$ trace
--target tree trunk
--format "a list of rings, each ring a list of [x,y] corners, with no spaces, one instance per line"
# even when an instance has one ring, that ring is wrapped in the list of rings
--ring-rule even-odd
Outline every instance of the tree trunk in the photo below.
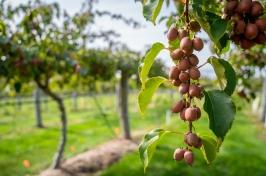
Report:
[[[45,127],[43,125],[41,113],[41,102],[40,100],[41,96],[41,92],[39,88],[37,87],[34,93],[35,109],[36,126],[36,127],[41,128]]]
[[[44,88],[43,91],[54,100],[55,100],[58,106],[60,112],[61,130],[61,136],[60,143],[59,143],[57,151],[54,156],[52,166],[50,166],[54,169],[58,169],[60,165],[60,162],[63,156],[64,151],[67,139],[67,117],[63,100],[60,96],[57,95],[48,88]]]
[[[263,78],[263,82],[262,97],[262,111],[261,120],[260,118],[261,122],[266,123],[266,77]]]
[[[119,106],[120,122],[123,133],[123,138],[127,139],[131,139],[130,128],[128,112],[128,77],[127,73],[122,71],[121,74],[121,78],[119,84],[119,89],[118,98]]]

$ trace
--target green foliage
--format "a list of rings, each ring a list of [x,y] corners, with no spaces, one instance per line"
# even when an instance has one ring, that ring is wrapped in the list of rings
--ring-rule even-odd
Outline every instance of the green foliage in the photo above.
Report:
[[[222,17],[218,15],[213,12],[208,11],[208,9],[205,9],[203,5],[202,6],[203,2],[202,0],[193,0],[192,4],[193,10],[193,14],[204,30],[208,35],[214,44],[219,53],[221,53],[221,52],[227,45],[228,44],[225,40],[226,31],[229,25],[227,21],[221,18]]]
[[[205,91],[204,94],[205,95],[204,110],[208,113],[209,121],[209,127],[214,133],[217,136],[218,140],[223,140],[227,133],[230,129],[234,120],[235,112],[236,111],[235,106],[230,97],[224,91],[218,90],[213,90],[211,91]]]
[[[146,19],[147,20],[151,21],[154,25],[156,23],[156,19],[158,16],[161,10],[164,0],[144,0],[143,2],[142,0],[143,8],[143,15]]]
[[[170,131],[168,131],[161,129],[155,129],[145,135],[143,140],[140,144],[139,146],[139,150],[140,158],[144,166],[144,172],[145,172],[152,157],[155,151],[159,141],[160,141],[165,134],[170,133]]]
[[[146,54],[140,67],[140,79],[144,87],[144,84],[146,81],[148,77],[149,72],[156,58],[160,51],[164,49],[164,45],[160,43],[154,43],[151,48]]]
[[[146,110],[148,106],[152,99],[153,94],[155,93],[159,86],[167,80],[166,78],[161,77],[157,76],[159,77],[154,77],[150,78],[146,81],[144,86],[142,86],[142,88],[138,96],[138,102],[139,108],[141,113],[145,113]]]
[[[217,149],[218,144],[217,144],[216,140],[209,136],[201,136],[202,143],[203,145],[201,149],[202,152],[205,159],[208,164],[209,164],[213,161],[214,161],[216,157]]]
[[[230,63],[223,59],[219,59],[214,57],[212,57],[208,59],[208,63],[210,63],[213,67],[217,77],[219,83],[221,88],[222,89],[230,96],[231,96],[235,89],[237,81],[236,74],[233,68]]]

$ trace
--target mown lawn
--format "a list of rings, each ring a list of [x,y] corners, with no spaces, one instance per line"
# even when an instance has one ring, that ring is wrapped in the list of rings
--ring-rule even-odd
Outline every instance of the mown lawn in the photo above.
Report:
[[[253,117],[247,116],[249,110],[248,106],[238,101],[238,105],[242,107],[242,110],[239,110],[234,124],[232,129],[226,138],[217,158],[211,165],[207,165],[201,155],[200,150],[196,151],[196,160],[192,168],[183,162],[176,163],[172,158],[172,154],[175,148],[184,144],[181,144],[183,137],[174,135],[167,136],[162,140],[161,140],[155,155],[151,162],[149,167],[145,175],[148,176],[266,176],[266,150],[265,129],[256,123],[256,119]],[[112,175],[121,176],[143,176],[143,168],[139,158],[138,152],[135,152],[126,156],[116,164],[104,171],[101,175],[104,176],[114,176]],[[170,126],[159,126],[177,131],[181,131],[186,128],[183,122],[174,118]],[[205,113],[196,126],[202,129],[207,128],[206,124],[208,121]],[[198,131],[201,135],[204,132],[200,130]]]
[[[57,147],[59,136],[59,114],[54,103],[49,101],[48,106],[42,103],[43,117],[45,128],[41,129],[34,127],[35,123],[34,118],[34,104],[23,104],[21,109],[16,108],[13,106],[2,106],[0,109],[0,176],[16,176],[35,175],[43,169],[47,168],[51,162],[54,153]],[[79,111],[73,111],[72,109],[71,99],[65,100],[68,114],[68,122],[69,126],[68,133],[68,141],[65,153],[65,157],[70,157],[87,149],[89,149],[115,137],[110,131],[91,97],[83,97],[78,100]],[[130,111],[131,123],[133,130],[145,128],[150,128],[151,125],[164,123],[165,111],[169,106],[169,102],[164,100],[159,94],[149,113],[147,118],[141,118],[138,110],[135,93],[130,96]],[[103,110],[107,114],[107,118],[115,132],[119,134],[119,121],[116,110],[115,97],[114,95],[102,95],[97,98],[102,106]]]

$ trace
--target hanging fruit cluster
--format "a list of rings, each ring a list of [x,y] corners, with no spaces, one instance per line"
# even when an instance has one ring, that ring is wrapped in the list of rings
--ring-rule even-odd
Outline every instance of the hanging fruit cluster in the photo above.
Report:
[[[261,3],[257,1],[247,0],[227,0],[227,1],[224,8],[224,14],[226,18],[231,20],[233,23],[233,31],[231,35],[231,40],[233,40],[236,45],[240,45],[241,48],[245,49],[249,49],[255,45],[256,44],[265,44],[266,40],[266,33],[265,35],[266,27],[266,18],[264,17],[260,17],[263,15],[264,9],[264,8]]]
[[[202,146],[202,142],[200,138],[196,134],[192,132],[193,126],[193,122],[197,120],[201,117],[201,109],[194,104],[194,97],[199,99],[202,97],[203,89],[199,84],[199,79],[201,75],[198,67],[199,61],[198,57],[193,53],[194,50],[199,51],[203,50],[204,45],[203,40],[193,35],[201,29],[201,28],[198,22],[193,20],[191,21],[189,20],[188,11],[188,7],[185,12],[186,20],[186,25],[185,29],[178,29],[175,25],[170,28],[168,32],[167,37],[169,41],[180,40],[179,48],[175,48],[171,50],[171,57],[176,64],[176,65],[170,68],[169,74],[169,78],[174,86],[179,87],[179,91],[183,98],[177,102],[172,108],[172,113],[180,113],[180,118],[184,121],[188,123],[188,127],[189,131],[184,135],[184,143],[186,144],[186,148],[177,148],[174,153],[173,158],[177,161],[184,159],[187,164],[192,165],[194,160],[194,156],[192,152],[192,148],[199,148]]]

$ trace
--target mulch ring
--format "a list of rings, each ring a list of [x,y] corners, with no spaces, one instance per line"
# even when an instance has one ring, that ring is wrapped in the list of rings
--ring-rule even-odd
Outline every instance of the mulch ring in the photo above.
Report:
[[[119,160],[125,154],[136,150],[138,146],[135,142],[129,140],[119,139],[115,139],[103,144],[99,146],[94,149],[88,151],[77,155],[72,158],[70,158],[63,162],[60,169],[49,169],[44,171],[39,175],[42,176],[88,176],[93,175],[98,172],[106,168]]]

